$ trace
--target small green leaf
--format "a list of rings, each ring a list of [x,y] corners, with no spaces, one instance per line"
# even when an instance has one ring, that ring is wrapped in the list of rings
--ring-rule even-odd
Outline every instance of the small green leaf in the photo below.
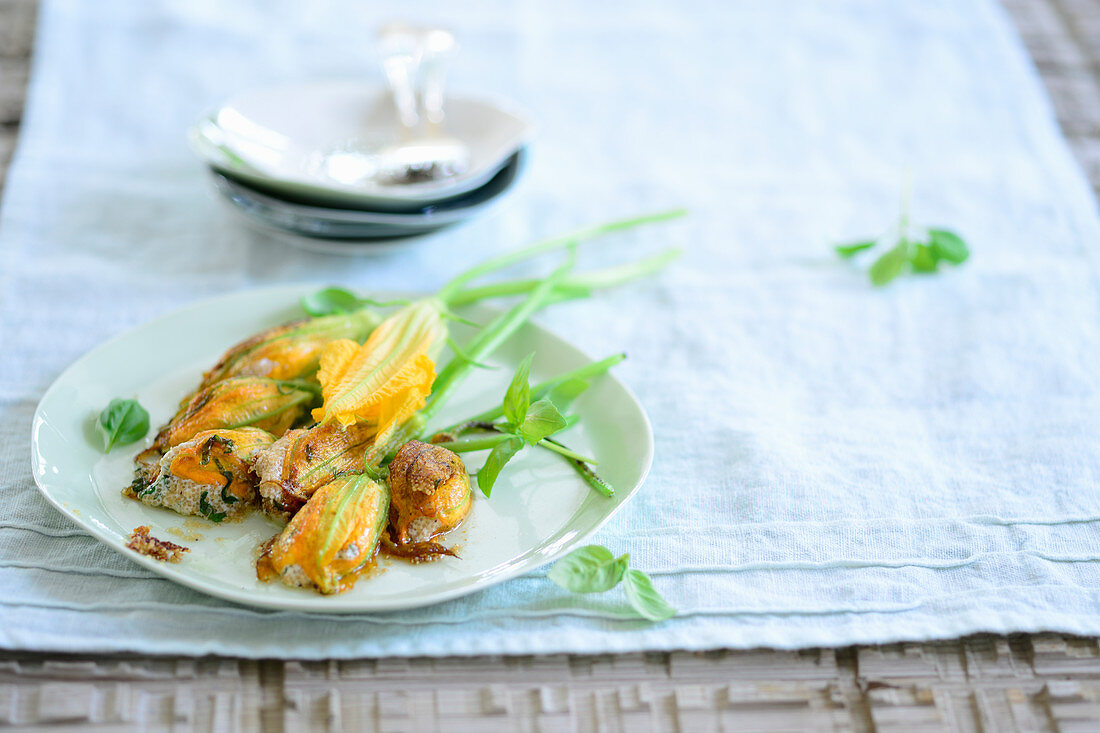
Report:
[[[676,614],[676,609],[669,604],[654,587],[648,575],[641,571],[632,569],[625,572],[624,585],[628,599],[635,610],[646,619],[653,621],[664,621]]]
[[[109,453],[113,447],[131,444],[141,439],[147,434],[150,425],[148,412],[135,400],[115,398],[100,413],[96,422],[96,430],[103,440],[103,453]]]
[[[523,422],[519,429],[519,433],[528,445],[534,445],[544,438],[554,434],[568,426],[568,422],[551,401],[547,399],[542,399],[530,405]]]
[[[917,244],[914,250],[910,261],[914,272],[925,273],[931,273],[937,270],[940,257],[938,253],[930,246],[925,244]]]
[[[591,386],[591,382],[587,380],[579,378],[571,378],[554,387],[549,393],[547,397],[560,411],[564,411],[568,409],[572,402]]]
[[[871,265],[869,273],[872,284],[879,286],[887,284],[898,275],[909,258],[908,251],[909,247],[908,242],[903,240],[896,246],[885,253]]]
[[[849,258],[862,251],[872,248],[877,244],[877,240],[867,240],[837,245],[835,245],[835,250],[842,258]]]
[[[515,429],[523,422],[530,404],[530,390],[529,381],[530,367],[535,355],[533,351],[520,364],[515,373],[512,381],[506,392],[503,402],[504,416]]]
[[[507,440],[495,446],[491,452],[482,468],[478,471],[477,478],[478,486],[486,497],[490,496],[492,488],[501,471],[508,462],[524,445],[523,439],[513,436]]]
[[[936,251],[940,258],[953,264],[960,264],[968,259],[970,252],[964,241],[956,234],[948,230],[936,229],[930,229],[928,232],[931,239],[931,246]]]
[[[629,563],[629,555],[625,554],[617,558],[605,547],[597,545],[588,545],[572,552],[554,564],[547,577],[556,584],[570,592],[579,593],[603,592],[611,589],[621,581]]]
[[[310,315],[315,317],[356,311],[362,304],[359,298],[349,291],[338,287],[328,287],[300,299],[301,307]]]

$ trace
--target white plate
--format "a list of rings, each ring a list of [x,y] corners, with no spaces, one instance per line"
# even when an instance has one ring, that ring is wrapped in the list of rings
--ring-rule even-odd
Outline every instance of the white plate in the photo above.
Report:
[[[102,542],[156,573],[204,593],[251,606],[299,611],[348,613],[395,610],[423,606],[466,595],[537,568],[579,546],[637,492],[652,463],[653,441],[648,418],[630,391],[610,374],[600,378],[573,406],[583,421],[562,437],[570,447],[599,459],[599,472],[618,489],[612,499],[595,494],[558,456],[528,449],[509,464],[488,500],[475,490],[475,504],[468,519],[449,539],[461,556],[419,566],[384,558],[382,572],[360,580],[353,589],[333,597],[256,580],[253,564],[254,548],[279,528],[257,514],[240,523],[216,524],[151,507],[123,497],[119,491],[132,479],[132,459],[152,438],[104,456],[94,445],[93,416],[113,397],[136,397],[149,411],[155,427],[170,417],[179,400],[224,350],[251,333],[301,316],[296,299],[318,287],[298,285],[254,290],[205,301],[148,323],[99,346],[69,367],[45,393],[34,415],[32,443],[33,474],[42,493],[59,510]],[[499,402],[516,364],[531,351],[537,352],[531,379],[537,382],[592,361],[567,342],[529,323],[500,348],[494,360],[502,369],[475,371],[438,418],[442,426]],[[180,564],[164,564],[124,548],[129,534],[138,525],[152,525],[152,535],[191,547]],[[484,305],[463,310],[468,317],[484,322],[497,311]],[[464,454],[468,469],[475,472],[483,460],[480,454]],[[456,337],[465,339],[464,326],[456,326]],[[202,538],[183,540],[181,536],[196,532]]]
[[[399,141],[401,131],[389,94],[372,85],[348,81],[324,81],[268,87],[239,94],[193,126],[188,135],[194,149],[213,166],[252,183],[323,203],[379,207],[439,200],[466,193],[486,183],[533,134],[533,125],[519,112],[507,111],[499,104],[468,97],[448,97],[446,130],[470,148],[469,168],[464,174],[443,180],[409,184],[385,184],[370,180],[350,183],[330,177],[319,163],[321,155],[357,140],[375,147]]]

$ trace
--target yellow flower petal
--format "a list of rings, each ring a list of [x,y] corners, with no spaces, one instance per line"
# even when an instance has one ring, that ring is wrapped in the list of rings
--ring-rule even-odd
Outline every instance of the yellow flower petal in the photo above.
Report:
[[[327,401],[332,391],[340,382],[359,349],[359,344],[349,339],[341,339],[332,342],[326,346],[321,355],[318,378],[323,387],[323,395]]]
[[[444,338],[446,330],[438,303],[428,300],[414,303],[396,312],[382,323],[362,346],[347,340],[333,341],[322,354],[318,377],[322,386],[324,405],[313,412],[314,419],[321,423],[336,420],[344,426],[363,421],[374,425],[378,434],[385,433],[423,407],[435,378],[435,365],[430,356]]]

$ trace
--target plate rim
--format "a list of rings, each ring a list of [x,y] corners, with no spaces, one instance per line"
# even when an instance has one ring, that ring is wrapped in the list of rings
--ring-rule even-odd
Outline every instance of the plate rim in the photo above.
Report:
[[[641,401],[628,385],[609,372],[605,375],[612,378],[638,408],[645,434],[645,448],[640,464],[642,468],[635,484],[627,490],[625,498],[612,507],[587,531],[579,533],[551,553],[544,555],[533,554],[509,563],[506,569],[468,584],[413,600],[384,602],[367,608],[325,606],[327,596],[316,594],[290,599],[251,598],[243,601],[238,593],[206,585],[200,579],[173,571],[175,566],[137,553],[52,495],[44,483],[38,432],[47,421],[42,414],[43,406],[54,391],[64,386],[65,378],[104,349],[129,337],[136,331],[154,326],[194,308],[250,295],[286,293],[291,300],[309,289],[330,286],[318,281],[255,287],[200,299],[138,324],[97,344],[72,362],[54,379],[38,401],[31,422],[30,468],[38,492],[61,514],[104,545],[164,578],[201,593],[241,606],[275,611],[332,615],[375,614],[432,606],[479,592],[547,565],[578,547],[603,527],[642,489],[652,468],[655,446],[652,422]],[[549,329],[529,320],[529,325],[569,345],[586,359],[593,361],[589,355]],[[377,290],[374,295],[413,297],[424,293]]]

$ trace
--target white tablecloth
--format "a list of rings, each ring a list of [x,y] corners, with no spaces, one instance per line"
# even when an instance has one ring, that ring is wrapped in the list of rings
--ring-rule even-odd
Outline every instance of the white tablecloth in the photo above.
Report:
[[[989,0],[632,3],[629,8],[588,2],[398,4],[46,0],[42,6],[29,104],[0,219],[0,646],[8,648],[294,656],[451,654],[828,645],[1036,630],[1100,634],[1100,341],[1096,258],[1100,229],[1094,202],[1056,127],[1038,79],[1002,10]],[[635,389],[654,420],[657,446],[655,467],[640,496],[597,537],[650,573],[681,615],[659,626],[620,618],[620,596],[569,597],[539,572],[437,608],[368,617],[309,617],[234,607],[153,576],[79,531],[38,496],[29,469],[30,417],[42,392],[71,361],[106,338],[204,296],[276,282],[322,280],[366,288],[433,289],[457,269],[490,253],[590,222],[681,204],[693,209],[689,222],[632,233],[586,249],[583,264],[595,266],[676,242],[688,257],[657,280],[538,316],[590,353],[631,352],[618,374]],[[377,257],[352,260],[304,254],[246,230],[220,208],[183,137],[190,121],[236,90],[267,82],[348,75],[377,78],[369,42],[375,27],[399,13],[452,26],[464,45],[452,77],[455,89],[511,98],[532,109],[542,128],[526,181],[495,215]],[[875,233],[894,219],[904,167],[914,171],[914,219],[959,229],[973,245],[972,261],[936,277],[908,278],[880,291],[830,251],[831,241]]]

